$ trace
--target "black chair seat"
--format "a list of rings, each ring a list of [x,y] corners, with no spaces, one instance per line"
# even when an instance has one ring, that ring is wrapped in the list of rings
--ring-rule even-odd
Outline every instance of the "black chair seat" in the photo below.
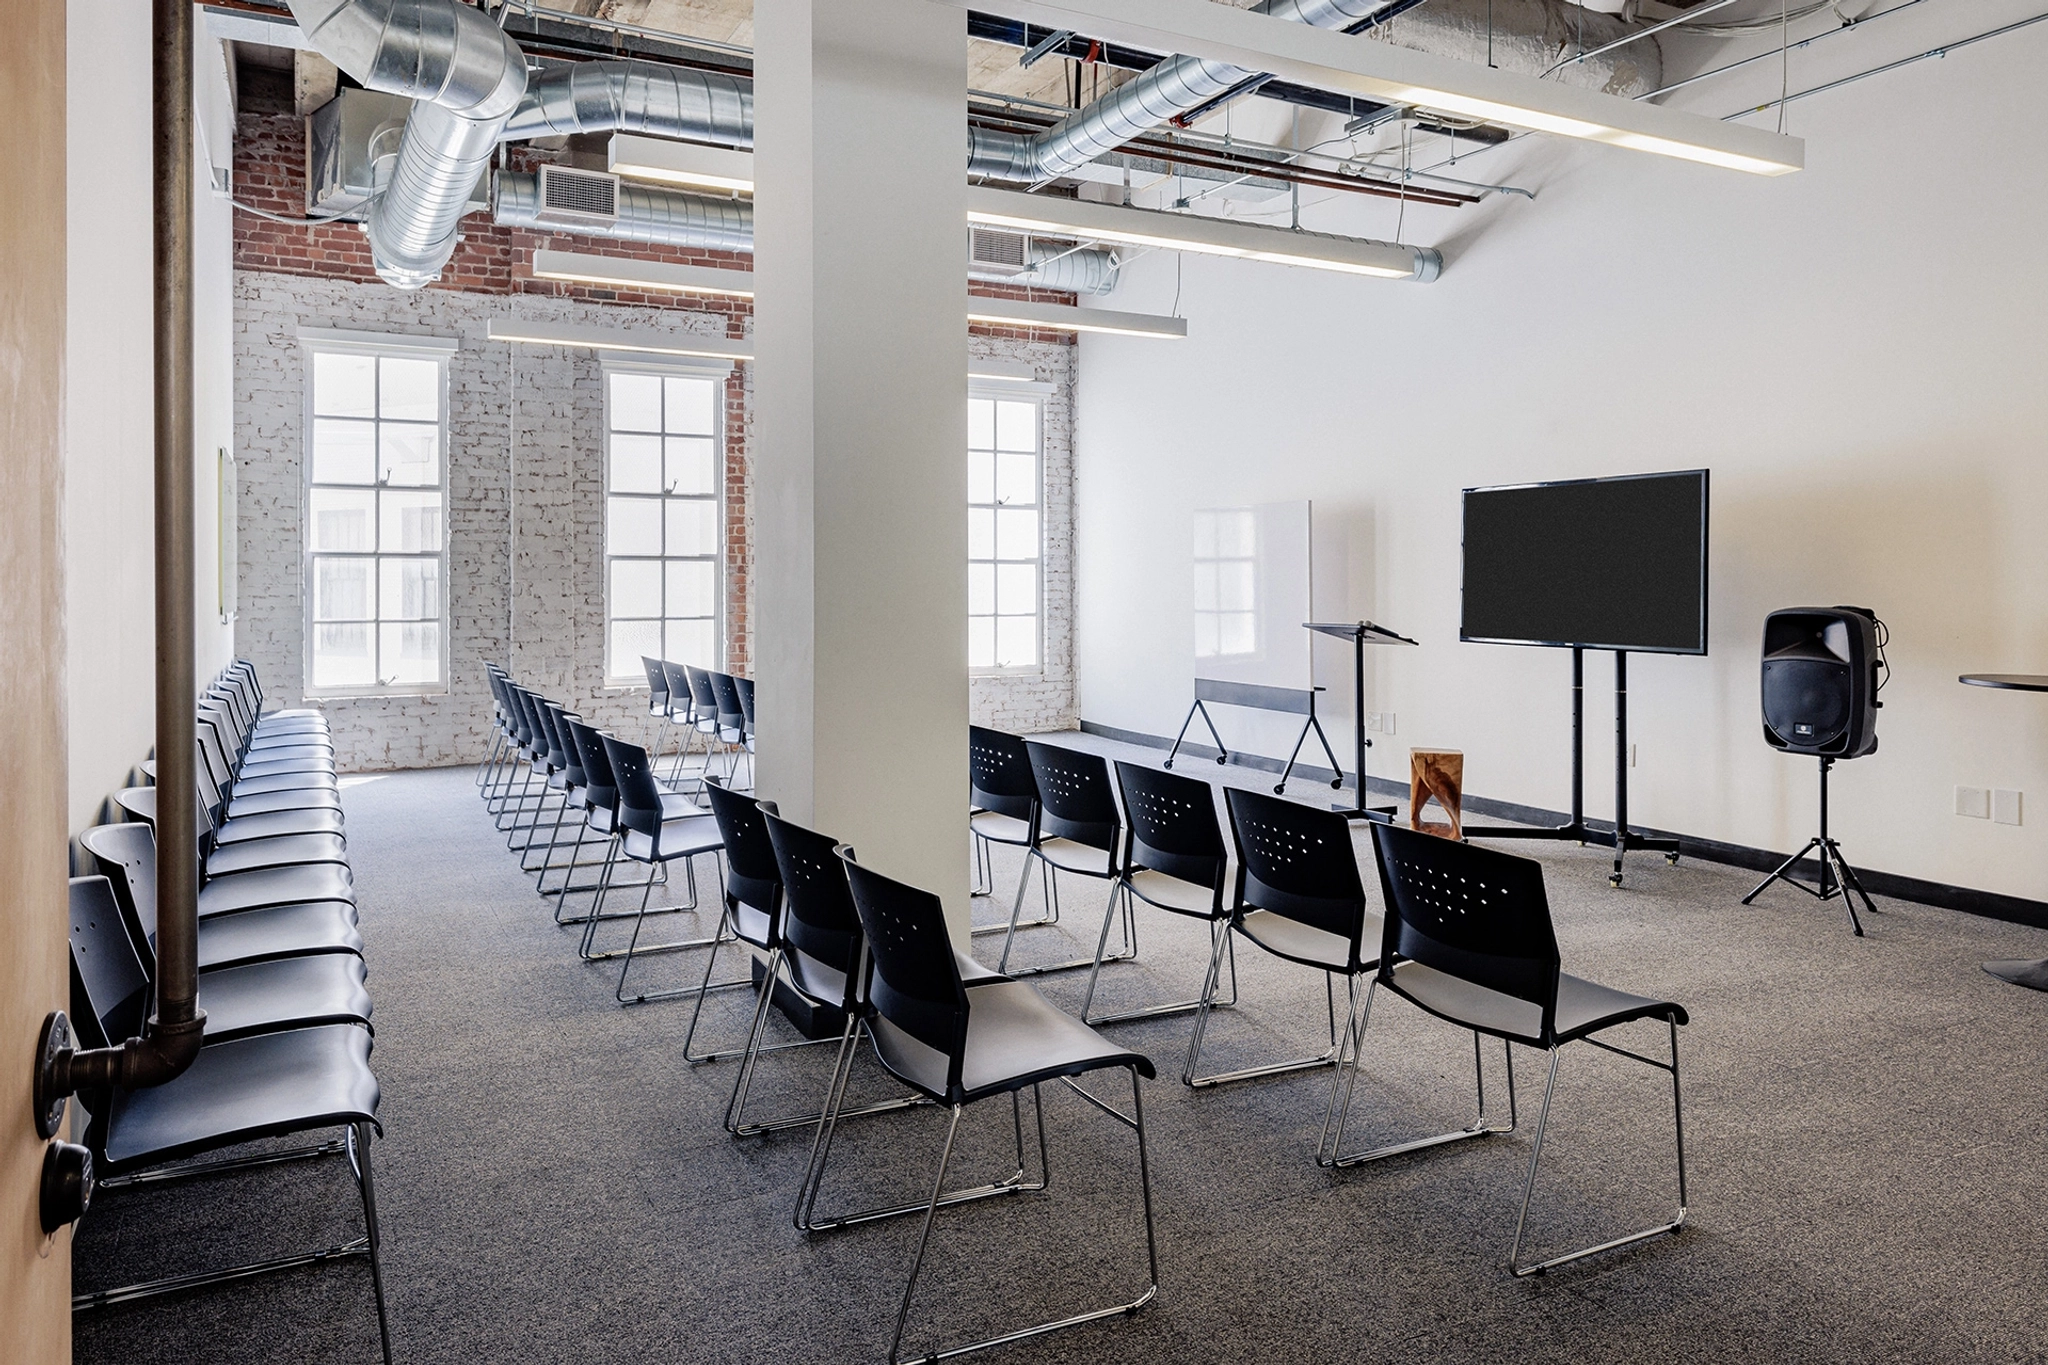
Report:
[[[324,731],[301,730],[252,734],[247,743],[247,752],[252,758],[281,750],[303,750],[317,754],[332,755],[334,747]]]
[[[200,979],[199,1006],[206,1011],[205,1042],[213,1045],[245,1035],[328,1024],[369,1023],[373,1004],[365,986],[367,970],[360,956],[329,954],[252,963],[204,972]]]
[[[1037,850],[1044,859],[1058,869],[1091,876],[1106,878],[1116,876],[1116,856],[1114,852],[1069,839],[1056,837],[1043,837],[1038,843]]]
[[[322,900],[355,901],[349,870],[337,864],[312,865],[249,871],[211,880],[201,887],[198,896],[198,913],[201,918],[290,903]]]
[[[621,850],[628,858],[643,862],[660,861],[712,851],[723,845],[715,819],[708,814],[697,814],[664,819],[661,825],[658,843],[644,833],[630,829],[624,831]]]
[[[315,901],[214,916],[201,922],[198,934],[198,965],[202,971],[244,963],[319,954],[361,954],[364,947],[354,906],[346,901]]]
[[[1217,918],[1228,910],[1219,911],[1216,889],[1148,869],[1134,868],[1126,875],[1126,884],[1141,900],[1157,908],[1204,919]]]
[[[338,806],[324,806],[271,812],[226,820],[215,832],[215,845],[225,846],[252,840],[264,840],[293,835],[320,834],[343,835],[345,822]]]
[[[248,796],[308,792],[333,794],[339,790],[338,779],[331,773],[312,773],[308,774],[283,774],[266,776],[242,775],[233,784],[238,794]]]
[[[368,1030],[352,1025],[328,1025],[246,1037],[205,1048],[186,1071],[165,1086],[116,1093],[109,1110],[100,1175],[110,1176],[247,1141],[328,1126],[375,1122],[380,1089],[367,1063],[372,1044]]]
[[[232,822],[246,817],[309,810],[327,810],[338,811],[342,808],[336,791],[311,789],[282,790],[244,794],[239,787],[227,804],[227,821]]]
[[[878,1057],[891,1074],[929,1097],[945,1103],[966,1103],[1064,1076],[1078,1076],[1098,1069],[1136,1067],[1147,1079],[1156,1075],[1151,1061],[1142,1054],[1122,1048],[1054,1006],[1026,983],[1011,981],[991,981],[972,989],[959,1094],[947,1094],[948,1057],[916,1040],[879,1014],[870,1020]]]
[[[1391,985],[1398,993],[1429,1012],[1464,1027],[1539,1047],[1544,1046],[1541,1028],[1542,1006],[1450,975],[1415,961],[1400,961],[1391,970]],[[1560,972],[1554,1018],[1555,1042],[1564,1043],[1634,1019],[1674,1017],[1681,1026],[1689,1022],[1685,1010],[1675,1003],[1651,999]]]
[[[206,874],[209,878],[264,869],[329,864],[347,865],[346,845],[337,833],[304,833],[245,841],[214,849],[207,857]]]
[[[993,842],[1019,846],[1028,846],[1030,839],[1030,821],[993,811],[979,810],[971,812],[969,820],[970,829],[975,835]]]
[[[1241,933],[1269,952],[1292,961],[1327,971],[1350,972],[1350,944],[1346,938],[1270,911],[1253,910],[1243,913],[1236,922]],[[1367,911],[1364,917],[1363,943],[1376,944],[1382,933],[1380,916]],[[1369,957],[1362,965],[1371,966]]]
[[[331,777],[337,772],[331,756],[286,749],[248,758],[236,766],[238,776],[252,778],[269,776],[314,774]]]

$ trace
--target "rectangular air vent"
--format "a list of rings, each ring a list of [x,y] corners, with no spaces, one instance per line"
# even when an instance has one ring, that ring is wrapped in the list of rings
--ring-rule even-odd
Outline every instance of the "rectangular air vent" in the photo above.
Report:
[[[610,224],[617,220],[619,177],[609,173],[543,164],[539,173],[539,209],[535,216],[537,221],[571,226],[597,223]]]
[[[970,227],[970,267],[984,272],[1014,274],[1024,273],[1030,268],[1029,235],[981,227]]]

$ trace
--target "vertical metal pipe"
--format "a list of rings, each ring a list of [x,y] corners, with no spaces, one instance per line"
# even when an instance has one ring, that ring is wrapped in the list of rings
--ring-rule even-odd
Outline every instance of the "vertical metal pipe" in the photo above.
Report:
[[[1627,847],[1628,829],[1628,772],[1626,651],[1617,650],[1615,654],[1616,770],[1615,823],[1615,871],[1618,876]]]
[[[193,5],[190,0],[153,0],[153,161],[155,586],[157,801],[158,1026],[192,1022],[196,1004],[197,790],[195,763],[195,674],[192,231],[194,155],[193,76]]]
[[[1583,802],[1584,750],[1583,724],[1584,716],[1584,652],[1582,647],[1574,645],[1572,649],[1572,737],[1571,826],[1583,832],[1584,807]]]

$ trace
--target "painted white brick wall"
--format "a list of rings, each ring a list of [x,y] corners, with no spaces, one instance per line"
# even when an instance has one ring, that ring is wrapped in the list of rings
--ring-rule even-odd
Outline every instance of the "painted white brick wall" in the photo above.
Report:
[[[486,744],[490,705],[482,662],[500,661],[528,685],[565,700],[595,724],[635,737],[645,730],[645,690],[608,687],[604,678],[602,367],[595,351],[489,343],[485,331],[492,316],[726,334],[721,316],[538,297],[423,291],[409,295],[378,284],[244,271],[235,278],[235,436],[241,469],[238,652],[255,661],[272,696],[289,705],[305,704],[303,569],[305,353],[296,336],[301,326],[461,338],[449,370],[449,686],[439,694],[313,699],[332,720],[338,766],[352,771],[439,766],[476,761]],[[1028,363],[1054,389],[1046,408],[1046,534],[1047,655],[1041,675],[972,680],[974,721],[1025,733],[1074,726],[1072,639],[1074,346],[973,336],[972,354]],[[745,601],[728,600],[727,611],[745,622]],[[751,545],[752,499],[749,479],[745,528]],[[751,436],[751,401],[742,428]],[[728,580],[737,595],[743,575]]]

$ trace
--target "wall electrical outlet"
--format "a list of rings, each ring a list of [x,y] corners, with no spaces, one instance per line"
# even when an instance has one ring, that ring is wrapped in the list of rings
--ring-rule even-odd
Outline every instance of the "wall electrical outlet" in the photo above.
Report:
[[[1384,732],[1384,714],[1379,712],[1368,712],[1366,716],[1366,727],[1369,732]]]
[[[1637,762],[1637,747],[1634,743],[1630,743],[1628,749],[1628,766],[1631,768],[1635,767]]]
[[[1992,820],[2001,825],[2019,826],[2022,822],[2022,794],[2019,790],[1997,789],[1992,792]]]
[[[1396,717],[1394,712],[1383,712],[1381,716],[1383,727],[1383,732],[1390,735],[1396,732]]]
[[[1963,786],[1957,786],[1954,790],[1954,809],[1957,816],[1987,820],[1991,814],[1990,794],[1988,789]]]

